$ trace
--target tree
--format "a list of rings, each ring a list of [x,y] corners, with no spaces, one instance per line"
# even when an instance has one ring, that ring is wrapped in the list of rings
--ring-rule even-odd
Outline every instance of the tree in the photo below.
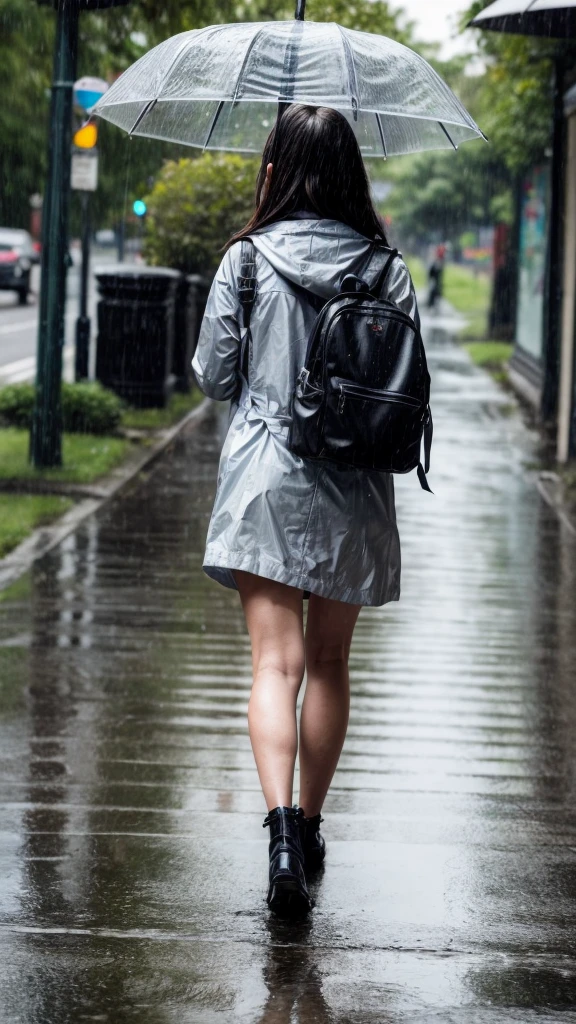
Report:
[[[2,99],[0,106],[0,225],[28,227],[29,217],[29,196],[36,192],[42,192],[46,165],[46,144],[49,103],[49,92],[53,38],[53,13],[27,0],[0,0],[0,92]]]
[[[410,44],[412,40],[412,25],[408,22],[402,23],[401,12],[383,0],[316,0],[308,0],[306,11],[309,19],[319,21],[333,21],[352,29],[390,36],[403,44]],[[289,18],[293,13],[293,6],[290,6]]]
[[[551,136],[553,81],[553,64],[554,42],[545,39],[478,30],[478,43],[487,67],[480,83],[477,99],[479,116],[496,155],[503,160],[510,172],[515,174],[544,158]],[[486,6],[487,0],[477,0],[465,14],[466,22]]]
[[[165,163],[152,192],[147,198],[148,208],[144,254],[149,263],[172,267],[188,273],[203,273],[215,270],[222,256],[221,250],[228,238],[248,220],[254,208],[254,190],[257,171],[257,161],[232,154],[206,153],[194,159],[184,159]]]
[[[443,152],[407,158],[386,167],[382,173],[394,185],[387,206],[400,230],[420,239],[439,234],[452,236],[466,229],[500,222],[511,223],[514,217],[513,193],[517,176],[523,169],[544,158],[551,131],[552,71],[549,41],[489,32],[479,33],[479,43],[485,69],[478,75],[467,74],[466,57],[458,57],[448,62],[439,62],[430,48],[426,54],[441,75],[458,94],[489,139],[489,145],[479,142],[465,144],[457,153]],[[477,3],[465,15],[463,25],[485,4]]]
[[[456,153],[452,150],[429,152],[402,158],[384,165],[383,175],[394,185],[386,208],[402,236],[421,241],[440,236],[455,239],[463,232],[493,223],[496,215],[511,217],[510,193],[512,177],[501,156],[481,139],[464,143]],[[426,55],[441,76],[457,94],[480,126],[485,127],[482,93],[485,77],[467,75],[467,58],[461,55],[446,62],[438,61],[433,50]]]

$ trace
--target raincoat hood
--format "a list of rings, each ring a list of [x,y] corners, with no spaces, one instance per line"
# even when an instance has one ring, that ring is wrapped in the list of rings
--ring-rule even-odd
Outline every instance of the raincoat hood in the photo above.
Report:
[[[341,279],[347,272],[360,274],[367,262],[371,249],[370,241],[350,227],[338,221],[298,215],[294,219],[276,222],[250,235],[256,248],[278,273],[295,284],[325,299],[337,293]]]

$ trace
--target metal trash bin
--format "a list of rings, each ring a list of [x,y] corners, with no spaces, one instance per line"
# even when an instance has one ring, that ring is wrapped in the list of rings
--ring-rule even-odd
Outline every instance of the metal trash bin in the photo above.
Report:
[[[174,350],[172,369],[175,379],[175,390],[185,393],[189,392],[193,379],[191,364],[194,355],[211,282],[201,275],[191,274],[182,277],[177,290]]]
[[[97,309],[98,329],[96,356],[96,377],[104,386],[113,390],[130,404],[141,408],[166,406],[173,391],[174,381],[172,370],[174,343],[176,288],[181,277],[180,272],[166,268],[120,265],[96,268],[95,272],[100,298]]]

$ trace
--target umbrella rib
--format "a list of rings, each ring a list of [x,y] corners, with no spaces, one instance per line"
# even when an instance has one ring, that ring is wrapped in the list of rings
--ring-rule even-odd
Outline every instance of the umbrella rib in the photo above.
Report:
[[[301,36],[303,29],[303,21],[299,20],[294,20],[292,29],[288,38],[284,55],[282,78],[280,84],[278,100],[279,106],[279,117],[283,109],[283,105],[288,105],[292,102],[294,94],[295,80],[290,81],[288,76],[294,76],[298,66],[299,51],[295,43],[296,36]]]
[[[449,133],[442,122],[438,121],[440,127],[448,139],[455,151],[457,151],[458,147],[451,137]]]
[[[178,50],[164,74],[160,87],[158,88],[156,97],[149,101],[140,113],[128,135],[132,135],[144,118],[151,110],[157,102],[162,88],[168,77],[175,67],[183,54],[187,51],[188,45],[188,38]],[[212,27],[208,27],[208,32],[211,29],[218,31],[224,26],[216,26]],[[206,30],[199,30],[202,32]]]
[[[348,39],[342,27],[337,25],[342,41],[349,82],[349,87],[351,94],[351,102],[354,120],[358,121],[358,85],[354,61],[354,56]]]
[[[131,136],[144,118],[154,106],[157,102],[157,98],[153,98],[146,103],[144,107],[140,112],[137,118],[132,127],[128,133]]]
[[[240,86],[242,77],[247,65],[249,58],[257,40],[264,30],[261,27],[253,36],[248,46],[240,69],[237,78],[232,99],[233,104],[237,101],[238,93]]]
[[[224,105],[224,100],[220,100],[218,104],[214,115],[212,119],[206,140],[202,149],[206,150],[210,141],[220,114]]]
[[[376,113],[376,119],[383,151],[384,159],[387,159],[387,149],[381,119],[380,113]]]

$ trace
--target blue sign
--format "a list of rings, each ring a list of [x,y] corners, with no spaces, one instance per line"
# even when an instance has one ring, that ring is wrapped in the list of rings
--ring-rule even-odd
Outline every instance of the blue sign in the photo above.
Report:
[[[86,111],[90,111],[102,96],[108,89],[108,84],[102,79],[90,76],[85,76],[74,83],[74,99],[76,104]]]
[[[146,203],[142,200],[136,200],[133,204],[133,211],[135,215],[139,217],[143,217],[147,212],[147,208]]]

